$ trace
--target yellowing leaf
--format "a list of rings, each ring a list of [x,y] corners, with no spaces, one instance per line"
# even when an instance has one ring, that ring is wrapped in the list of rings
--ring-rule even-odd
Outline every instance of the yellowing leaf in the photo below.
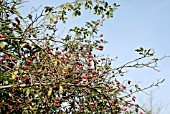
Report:
[[[89,102],[90,106],[91,105],[95,104],[93,102]]]
[[[58,63],[62,63],[60,62],[62,61],[56,60],[52,63],[54,63],[54,66],[58,65]]]
[[[42,72],[42,68],[41,67],[38,71],[38,73],[41,73]]]
[[[4,46],[3,42],[0,42],[0,49],[3,49],[4,47]]]
[[[64,68],[61,64],[59,67],[59,70],[63,70]]]
[[[18,71],[16,71],[12,73],[12,79],[15,79],[16,75],[17,75]]]
[[[22,48],[28,44],[26,43],[24,43],[19,47]]]
[[[63,88],[60,84],[59,89],[59,94],[62,94],[63,92]]]
[[[8,49],[6,52],[6,54],[11,55],[11,53]]]
[[[75,15],[75,11],[72,15],[73,18],[77,17]]]
[[[50,88],[48,92],[48,96],[51,96],[53,88]]]
[[[9,93],[9,96],[12,97],[12,95],[13,94]]]
[[[137,93],[139,90],[139,86],[137,85],[135,85],[136,91]]]

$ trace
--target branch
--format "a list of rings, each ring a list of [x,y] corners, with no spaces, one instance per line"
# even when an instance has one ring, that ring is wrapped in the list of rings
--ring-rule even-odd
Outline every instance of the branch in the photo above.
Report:
[[[13,87],[21,87],[22,88],[34,86],[44,85],[44,86],[52,84],[53,83],[36,83],[32,85],[30,84],[23,84],[16,86],[15,86],[11,84],[12,85],[0,86],[0,89],[5,89]],[[57,84],[58,84],[58,83],[57,82]]]
[[[55,42],[62,43],[63,45],[63,42],[61,41],[59,41],[51,39],[46,39],[36,38],[32,38],[24,37],[26,38],[18,37],[9,37],[7,38],[1,38],[0,41],[4,41],[10,39],[21,41],[22,40],[49,40]]]
[[[170,56],[165,56],[167,55],[163,56],[162,58],[155,60],[151,59],[154,60],[152,62],[144,63],[138,63],[139,60],[141,60],[147,57],[152,57],[150,56],[144,56],[131,61],[126,63],[123,65],[112,70],[122,70],[124,68],[131,68],[129,67],[139,68],[148,67],[153,69],[159,72],[161,70],[156,69],[157,65],[157,62],[164,59],[165,58],[170,57]],[[131,65],[131,63],[135,63],[133,62],[137,62],[137,63]],[[153,65],[154,64],[156,65]]]

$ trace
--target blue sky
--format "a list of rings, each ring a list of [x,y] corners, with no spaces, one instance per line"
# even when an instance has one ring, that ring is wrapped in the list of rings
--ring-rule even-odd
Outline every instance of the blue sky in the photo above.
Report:
[[[109,0],[115,2],[121,5],[115,12],[113,18],[108,20],[104,22],[104,26],[100,29],[99,33],[104,34],[104,39],[110,42],[106,45],[103,54],[108,55],[112,58],[119,57],[117,61],[113,63],[117,66],[121,65],[128,61],[139,57],[137,53],[135,53],[135,49],[140,47],[149,48],[154,48],[157,57],[161,57],[165,55],[170,55],[170,12],[169,14],[170,9],[169,4],[170,6],[170,0]],[[159,62],[159,66],[160,72],[157,72],[151,69],[146,68],[142,69],[131,69],[126,75],[127,80],[128,78],[135,82],[142,81],[141,86],[145,87],[151,84],[155,81],[160,78],[165,78],[165,83],[161,84],[159,88],[151,89],[151,90],[155,91],[154,104],[160,103],[164,106],[165,105],[170,104],[170,92],[168,91],[170,87],[170,57]],[[29,13],[32,6],[37,7],[42,4],[43,6],[50,5],[58,6],[61,2],[62,3],[66,2],[70,0],[31,0],[25,4],[25,7],[21,9],[24,14]],[[75,26],[79,25],[80,26],[84,24],[84,22],[94,20],[97,18],[87,11],[82,13],[82,17],[76,18],[71,18],[68,20],[68,24],[62,25],[62,27],[68,29]],[[142,103],[146,102],[148,96],[144,94],[140,94],[138,102]],[[162,114],[169,112],[170,114],[170,106],[165,106],[166,111],[162,112]],[[60,30],[63,28],[59,28]]]

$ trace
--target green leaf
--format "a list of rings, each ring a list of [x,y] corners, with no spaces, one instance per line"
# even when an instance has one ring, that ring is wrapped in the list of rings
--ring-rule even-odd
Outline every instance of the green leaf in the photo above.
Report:
[[[141,49],[137,49],[134,51],[139,52],[141,51]]]
[[[6,80],[7,81],[4,81],[5,86],[6,85],[10,83]]]
[[[53,24],[53,19],[50,19],[50,24]]]
[[[28,109],[27,111],[28,107],[24,107],[23,110],[23,112],[21,113],[25,114],[29,114]]]
[[[37,110],[37,107],[35,105],[32,109],[33,111]]]
[[[96,89],[93,89],[91,90],[93,94],[97,94],[98,93]]]
[[[27,98],[29,96],[30,92],[30,88],[27,88],[26,92]]]
[[[21,17],[21,15],[17,8],[14,8],[13,11],[14,13]]]
[[[144,50],[141,46],[140,48],[142,52]]]
[[[63,8],[64,6],[64,4],[62,4],[61,3],[60,8]]]

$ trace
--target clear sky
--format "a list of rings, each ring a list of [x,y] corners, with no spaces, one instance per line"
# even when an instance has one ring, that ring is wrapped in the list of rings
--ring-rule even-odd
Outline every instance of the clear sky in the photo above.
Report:
[[[104,53],[112,58],[119,57],[117,61],[114,63],[116,67],[117,66],[121,65],[130,60],[137,58],[138,54],[134,50],[139,47],[150,48],[154,48],[155,52],[156,52],[156,56],[161,57],[165,55],[170,55],[170,9],[169,4],[170,6],[170,0],[110,0],[110,2],[115,2],[121,5],[114,13],[114,18],[108,20],[104,22],[104,26],[100,29],[99,33],[104,34],[104,37],[109,43],[105,45]],[[150,89],[155,92],[154,101],[156,107],[160,103],[165,107],[165,111],[160,114],[170,113],[170,106],[167,106],[168,104],[170,105],[170,97],[169,99],[170,93],[170,57],[159,62],[159,66],[160,72],[157,72],[151,69],[133,69],[129,71],[126,75],[126,79],[130,79],[135,82],[141,81],[142,88],[151,84],[155,81],[160,78],[165,78],[165,82],[160,85],[159,89],[155,88],[156,89]],[[28,14],[33,6],[37,7],[42,4],[43,5],[58,6],[60,3],[69,2],[69,0],[31,0],[27,3],[26,3],[24,8],[21,9],[24,14]],[[59,28],[61,31],[62,27],[68,29],[77,25],[81,26],[85,22],[97,19],[92,15],[87,12],[83,12],[82,17],[76,18],[71,18],[66,25],[62,26]],[[143,94],[139,96],[138,102],[142,103],[146,102],[147,95]]]

